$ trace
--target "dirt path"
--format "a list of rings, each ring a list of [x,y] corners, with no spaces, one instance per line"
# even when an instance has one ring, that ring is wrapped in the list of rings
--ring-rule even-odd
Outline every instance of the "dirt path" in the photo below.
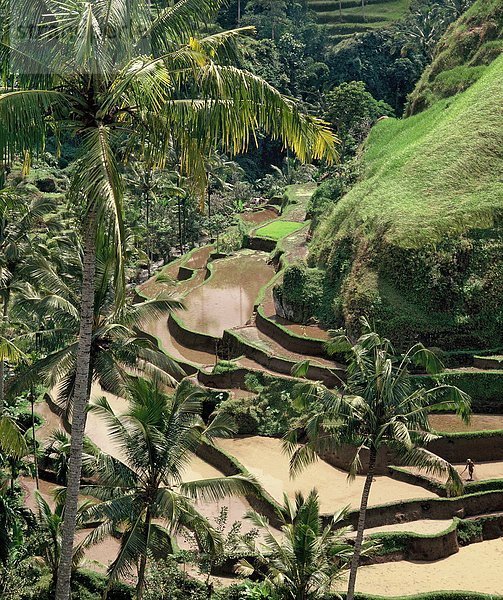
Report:
[[[481,481],[491,479],[503,479],[503,461],[492,461],[490,462],[483,462],[475,464],[474,476],[473,481]],[[445,484],[446,478],[439,477],[428,473],[427,475],[417,468],[411,467],[404,467],[412,473],[417,473],[425,475],[429,478]],[[455,464],[455,466],[465,482],[467,481],[467,471],[464,471],[465,468],[465,464]]]
[[[437,414],[428,416],[431,427],[437,431],[444,432],[468,432],[493,430],[503,430],[503,415],[485,414],[472,414],[469,424],[465,424],[460,417],[454,414]]]

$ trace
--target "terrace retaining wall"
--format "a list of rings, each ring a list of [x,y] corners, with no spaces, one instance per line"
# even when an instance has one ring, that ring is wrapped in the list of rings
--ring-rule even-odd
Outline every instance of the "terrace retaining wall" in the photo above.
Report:
[[[243,354],[272,371],[287,375],[291,375],[291,371],[295,364],[295,361],[273,355],[268,353],[264,350],[248,343],[240,337],[235,331],[225,330],[222,340],[223,345],[235,359]],[[310,364],[307,375],[309,379],[315,380],[319,380],[329,387],[337,387],[344,372],[336,367],[332,370],[315,364]]]
[[[246,235],[244,238],[244,247],[257,251],[261,251],[269,253],[275,250],[278,241],[272,239],[266,238],[257,237],[250,235]]]
[[[489,491],[452,498],[430,498],[404,501],[377,506],[372,506],[367,509],[366,522],[366,527],[370,528],[424,519],[450,519],[454,517],[465,518],[485,514],[503,512],[503,491]],[[356,527],[358,519],[358,511],[351,511],[346,520],[347,524]],[[328,523],[333,515],[324,515],[324,520]]]
[[[264,315],[261,308],[259,308],[256,315],[256,325],[259,330],[274,340],[289,351],[310,356],[314,356],[327,357],[324,340],[319,340],[312,338],[305,338],[292,334],[290,334]]]
[[[190,330],[183,325],[181,321],[176,318],[172,315],[169,315],[167,323],[169,332],[179,343],[187,348],[203,351],[211,353],[215,353],[216,347],[219,341],[219,338],[199,332]]]

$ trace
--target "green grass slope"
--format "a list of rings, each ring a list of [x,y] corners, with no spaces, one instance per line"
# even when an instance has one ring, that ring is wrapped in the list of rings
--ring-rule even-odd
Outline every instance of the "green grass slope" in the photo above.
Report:
[[[334,42],[337,43],[356,33],[360,33],[384,27],[399,19],[404,15],[410,4],[410,0],[366,0],[363,8],[361,0],[323,0],[308,0],[309,7],[316,13],[318,23],[325,25]]]
[[[503,144],[503,55],[486,62],[466,90],[451,97],[432,100],[435,88],[424,77],[416,91],[416,99],[426,89],[430,108],[403,120],[389,119],[377,123],[368,139],[364,154],[362,179],[336,206],[315,232],[310,254],[312,264],[326,269],[331,305],[325,320],[356,329],[359,316],[365,314],[374,319],[381,330],[404,345],[417,339],[448,349],[497,347],[503,343]],[[480,9],[484,15],[489,1],[493,6],[492,16],[503,7],[503,0],[478,0],[470,12],[472,16]],[[451,28],[438,55],[455,46],[451,39],[460,37],[460,29]],[[468,56],[474,56],[487,42],[481,35],[479,49],[474,46]],[[442,77],[439,69],[434,79]]]
[[[410,96],[406,115],[416,114],[440,99],[451,96],[465,90],[477,80],[484,73],[485,69],[503,50],[503,3],[499,0],[486,0],[482,3],[476,3],[455,23],[451,27],[440,43],[434,61],[424,72],[415,90]]]

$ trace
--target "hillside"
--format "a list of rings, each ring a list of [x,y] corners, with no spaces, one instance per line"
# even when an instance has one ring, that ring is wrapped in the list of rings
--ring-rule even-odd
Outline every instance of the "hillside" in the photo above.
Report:
[[[317,15],[317,21],[321,24],[325,25],[334,42],[337,43],[354,34],[368,31],[386,26],[402,17],[410,4],[410,0],[367,0],[363,9],[361,0],[308,0],[308,5]]]
[[[503,57],[484,50],[488,43],[494,51],[494,37],[483,35],[483,31],[501,31],[503,0],[480,0],[444,37],[435,62],[422,79],[412,97],[416,113],[420,104],[429,108],[404,120],[386,119],[374,127],[365,146],[362,179],[335,207],[315,233],[310,255],[311,264],[326,270],[325,319],[331,324],[355,327],[360,314],[373,317],[382,331],[405,343],[417,338],[444,348],[490,348],[503,343],[503,142]],[[476,55],[485,57],[466,91],[450,96],[445,88],[440,94],[438,82],[449,79],[449,70],[470,68]],[[468,52],[465,46],[464,61],[456,51],[462,38],[472,40]],[[468,23],[477,28],[476,35],[469,35]],[[458,57],[449,62],[445,55]],[[493,23],[481,30],[481,24]]]
[[[466,89],[476,81],[484,73],[485,69],[503,50],[503,5],[500,0],[484,0],[486,2],[474,4],[457,22],[453,24],[440,43],[434,61],[424,72],[414,91],[410,96],[406,114],[409,116],[417,113],[429,106],[439,99],[449,97]]]

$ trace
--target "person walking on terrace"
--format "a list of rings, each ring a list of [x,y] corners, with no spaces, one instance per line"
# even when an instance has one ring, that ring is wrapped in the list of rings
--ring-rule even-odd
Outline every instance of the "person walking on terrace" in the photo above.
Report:
[[[469,457],[466,462],[466,465],[461,474],[468,470],[468,477],[467,481],[473,481],[474,469],[474,463]]]

